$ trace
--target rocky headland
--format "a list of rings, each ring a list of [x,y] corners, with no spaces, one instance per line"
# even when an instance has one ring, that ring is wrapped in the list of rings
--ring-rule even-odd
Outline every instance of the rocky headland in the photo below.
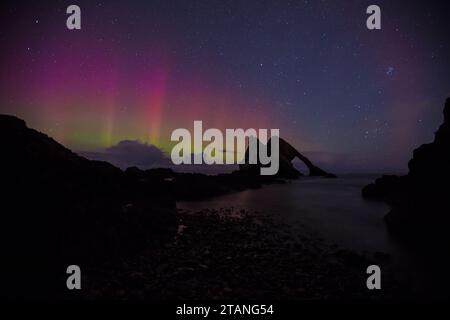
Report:
[[[386,222],[392,234],[411,241],[424,244],[425,243],[443,244],[447,247],[450,242],[448,231],[450,224],[450,98],[447,98],[444,109],[444,122],[435,134],[433,143],[425,144],[414,150],[413,157],[409,162],[409,173],[404,176],[384,176],[378,179],[373,183],[363,188],[362,194],[365,198],[382,200],[387,202],[391,207],[391,211],[385,217]]]

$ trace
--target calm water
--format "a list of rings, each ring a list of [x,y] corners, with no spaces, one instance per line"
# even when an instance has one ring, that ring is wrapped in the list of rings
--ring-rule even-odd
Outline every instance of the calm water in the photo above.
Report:
[[[447,273],[446,266],[441,266],[389,238],[383,218],[390,208],[384,203],[364,200],[361,196],[362,187],[374,181],[378,176],[367,176],[355,175],[341,177],[337,179],[305,178],[282,185],[271,185],[255,190],[250,190],[218,197],[206,201],[194,202],[182,202],[177,205],[179,209],[200,210],[206,208],[227,208],[231,207],[253,211],[258,211],[271,214],[282,222],[290,225],[294,231],[311,233],[341,247],[355,251],[373,253],[378,251],[390,254],[395,267],[394,273],[402,277],[406,275],[411,286],[420,296],[428,296],[430,292],[440,296],[448,297],[447,288],[448,281],[442,281],[442,275]]]
[[[384,222],[383,217],[389,210],[388,206],[383,203],[364,200],[361,196],[361,190],[363,186],[373,181],[378,176],[346,176],[336,179],[306,178],[281,185],[271,185],[255,190],[248,190],[214,198],[209,200],[196,202],[182,202],[177,205],[182,209],[199,210],[205,208],[222,208],[231,207],[253,211],[259,211],[273,214],[277,218],[295,228],[304,229],[306,228],[318,236],[347,248],[359,251],[380,251],[393,254],[396,249],[396,245],[388,236]]]

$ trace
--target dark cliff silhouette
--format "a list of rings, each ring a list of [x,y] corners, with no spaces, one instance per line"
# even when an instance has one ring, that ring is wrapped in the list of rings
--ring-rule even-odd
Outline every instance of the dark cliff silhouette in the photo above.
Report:
[[[7,297],[32,295],[45,296],[46,290],[53,295],[65,286],[66,268],[73,264],[80,265],[82,269],[88,265],[101,263],[108,259],[129,255],[141,249],[154,246],[166,240],[177,231],[175,200],[168,190],[168,183],[155,177],[152,181],[142,181],[106,162],[90,161],[75,154],[44,134],[28,128],[23,120],[10,116],[0,115],[0,139],[2,182],[1,238],[3,274],[5,278],[2,293]]]
[[[445,244],[449,243],[448,229],[450,228],[450,98],[447,98],[444,110],[444,122],[435,134],[435,140],[431,143],[422,145],[414,151],[413,157],[409,163],[409,173],[405,176],[384,176],[376,180],[376,182],[365,187],[362,192],[365,198],[385,200],[393,209],[387,214],[386,221],[390,230],[409,239],[424,242],[428,240],[445,240]]]

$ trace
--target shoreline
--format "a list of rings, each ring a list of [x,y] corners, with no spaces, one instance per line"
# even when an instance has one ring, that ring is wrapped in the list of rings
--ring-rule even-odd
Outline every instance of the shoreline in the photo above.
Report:
[[[121,262],[104,265],[87,275],[87,299],[164,300],[178,299],[199,300],[269,299],[280,300],[343,299],[388,299],[401,296],[399,284],[388,273],[383,277],[384,290],[369,291],[366,286],[366,267],[372,264],[378,264],[385,270],[390,269],[390,261],[384,257],[369,257],[347,250],[308,235],[294,235],[289,226],[278,223],[268,214],[226,208],[221,210],[179,211],[178,216],[180,227],[175,238],[162,248],[152,251],[145,252]]]

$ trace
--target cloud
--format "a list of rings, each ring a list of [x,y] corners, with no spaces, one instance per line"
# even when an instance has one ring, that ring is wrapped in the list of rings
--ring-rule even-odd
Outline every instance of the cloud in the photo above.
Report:
[[[122,169],[134,166],[143,169],[166,166],[169,160],[163,151],[157,147],[146,143],[142,143],[138,141],[124,140],[111,147],[93,152],[79,152],[79,154],[89,159],[94,160],[106,161]]]

